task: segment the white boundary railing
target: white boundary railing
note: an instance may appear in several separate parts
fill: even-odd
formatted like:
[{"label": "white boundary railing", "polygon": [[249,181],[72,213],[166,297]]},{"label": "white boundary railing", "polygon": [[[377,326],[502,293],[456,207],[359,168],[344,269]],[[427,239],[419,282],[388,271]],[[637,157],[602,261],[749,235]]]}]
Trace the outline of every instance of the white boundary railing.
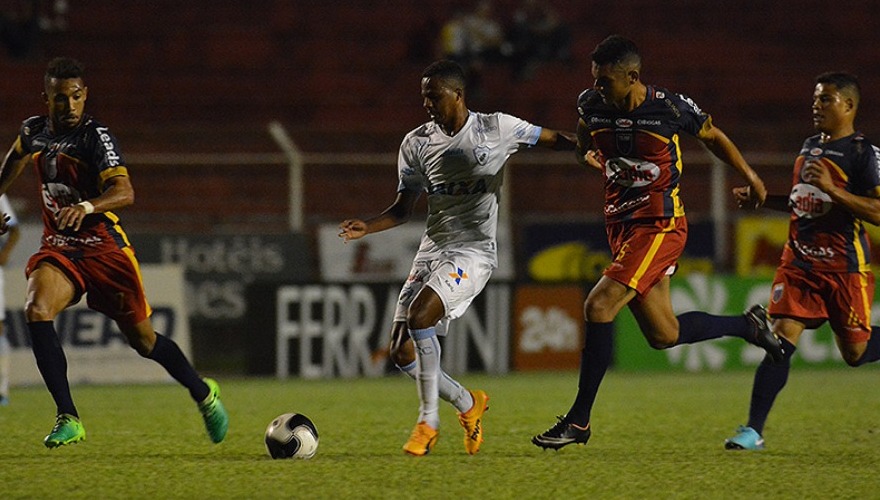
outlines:
[{"label": "white boundary railing", "polygon": [[[308,153],[301,151],[283,125],[276,120],[267,125],[267,131],[282,153],[202,154],[147,154],[129,155],[134,162],[141,164],[208,165],[255,164],[271,164],[286,165],[289,173],[289,206],[288,223],[291,231],[300,232],[305,230],[304,170],[306,165],[396,165],[397,155],[393,153]],[[715,263],[724,264],[729,256],[730,243],[727,229],[730,221],[728,174],[732,169],[706,151],[689,151],[687,159],[689,163],[710,164],[710,216],[715,227]],[[772,153],[744,153],[745,158],[754,167],[773,166],[786,165],[793,162],[793,155]],[[558,165],[571,162],[574,168],[575,161],[570,152],[536,154],[528,159],[530,165]],[[510,224],[511,219],[509,174],[506,170],[499,215],[501,224]]]}]

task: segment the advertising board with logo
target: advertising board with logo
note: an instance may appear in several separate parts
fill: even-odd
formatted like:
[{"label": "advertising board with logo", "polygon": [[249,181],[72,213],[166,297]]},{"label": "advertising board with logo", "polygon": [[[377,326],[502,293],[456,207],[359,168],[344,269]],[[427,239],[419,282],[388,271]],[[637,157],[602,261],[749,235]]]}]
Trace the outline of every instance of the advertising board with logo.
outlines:
[{"label": "advertising board with logo", "polygon": [[[130,346],[113,321],[102,314],[86,308],[84,298],[78,304],[62,312],[57,318],[55,324],[68,361],[68,374],[71,384],[83,384],[87,383],[106,384],[141,382],[163,382],[172,380],[165,370],[155,362],[143,358]],[[142,265],[141,270],[148,299],[153,309],[152,322],[155,330],[174,340],[185,354],[191,358],[190,333],[187,317],[183,272],[180,266],[162,266]],[[8,336],[12,349],[10,360],[10,385],[31,385],[43,383],[34,360],[24,310],[26,284],[22,268],[6,268],[5,286],[7,310],[4,333]]]},{"label": "advertising board with logo", "polygon": [[[255,312],[254,336],[251,355],[250,374],[274,374],[280,378],[294,377],[319,378],[367,376],[374,377],[398,371],[389,359],[388,347],[393,317],[400,288],[400,283],[374,283],[370,284],[314,284],[270,286],[256,286],[249,288],[249,302]],[[508,372],[510,353],[510,285],[489,284],[474,301],[464,315],[451,323],[446,336],[442,340],[442,367],[450,374],[478,371],[499,374]]]},{"label": "advertising board with logo", "polygon": [[559,286],[549,285],[524,285],[517,288],[514,295],[513,320],[513,368],[517,371],[548,370],[575,370],[579,368],[584,335],[583,305],[586,295],[584,287],[572,285]]},{"label": "advertising board with logo", "polygon": [[[655,350],[649,347],[631,313],[625,308],[615,322],[616,333],[615,366],[618,370],[639,371],[662,370],[697,372],[747,368],[753,368],[761,362],[765,354],[763,350],[736,337],[727,337],[694,344],[677,346],[666,350]],[[685,277],[674,277],[671,282],[671,294],[674,311],[678,314],[696,310],[718,315],[738,315],[753,304],[767,304],[771,297],[771,280],[709,275],[692,274]],[[792,360],[792,366],[829,367],[841,367],[845,365],[836,346],[833,334],[827,324],[816,330],[806,330],[798,343],[798,348]],[[873,305],[873,315],[880,313],[880,302]]]}]

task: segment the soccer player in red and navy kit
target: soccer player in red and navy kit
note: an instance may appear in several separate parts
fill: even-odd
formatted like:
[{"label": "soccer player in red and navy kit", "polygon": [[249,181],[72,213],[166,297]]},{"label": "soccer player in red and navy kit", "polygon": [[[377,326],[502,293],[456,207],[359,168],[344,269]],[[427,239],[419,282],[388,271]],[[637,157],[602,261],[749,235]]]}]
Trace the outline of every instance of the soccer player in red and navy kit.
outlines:
[{"label": "soccer player in red and navy kit", "polygon": [[[783,342],[784,356],[780,363],[766,358],[757,368],[751,398],[748,425],[739,427],[735,436],[725,441],[725,448],[737,450],[755,450],[764,448],[763,432],[764,425],[776,397],[786,384],[795,347],[804,329],[816,329],[828,320],[843,359],[850,367],[880,360],[880,331],[874,333],[870,321],[871,306],[874,294],[874,276],[870,268],[870,246],[864,223],[880,225],[880,150],[854,129],[854,122],[860,98],[860,88],[856,77],[846,73],[826,73],[817,77],[813,95],[813,124],[819,134],[805,140],[794,165],[792,190],[789,194],[767,196],[765,207],[790,213],[789,236],[773,281],[769,310],[773,329]],[[741,205],[751,207],[749,187],[741,187],[733,189]]]},{"label": "soccer player in red and navy kit", "polygon": [[586,336],[582,353],[578,392],[571,409],[550,429],[531,438],[538,447],[558,449],[572,443],[586,443],[591,435],[590,414],[600,384],[611,361],[613,322],[619,311],[628,304],[651,348],[660,349],[726,336],[736,336],[765,349],[771,357],[782,359],[781,345],[770,330],[763,306],[754,306],[740,316],[716,316],[701,312],[691,312],[676,316],[672,307],[669,283],[685,244],[687,228],[683,204],[679,194],[679,180],[682,170],[678,134],[686,133],[700,140],[719,158],[735,168],[750,183],[753,203],[762,204],[766,193],[763,182],[746,162],[734,144],[690,98],[640,81],[641,60],[636,45],[624,37],[613,35],[601,42],[592,53],[593,88],[583,91],[578,100],[578,152],[584,163],[605,172],[605,212],[607,235],[613,260],[585,301]]},{"label": "soccer player in red and navy kit", "polygon": [[[170,375],[187,388],[201,411],[210,438],[216,443],[225,439],[229,417],[219,398],[219,388],[213,380],[200,377],[174,341],[154,331],[150,322],[151,310],[145,296],[138,264],[133,249],[114,212],[134,203],[134,191],[116,139],[106,127],[84,113],[88,90],[83,81],[83,66],[72,58],[56,58],[49,63],[44,78],[44,97],[48,107],[48,115],[29,118],[23,122],[18,136],[4,158],[0,172],[0,194],[4,194],[28,164],[33,164],[40,182],[44,229],[40,250],[30,258],[26,268],[27,284],[26,317],[34,355],[40,372],[57,406],[56,424],[43,443],[52,448],[84,440],[85,432],[72,398],[67,377],[67,360],[52,321],[60,312],[86,295],[89,307],[113,319],[132,347],[142,356],[158,362]],[[0,232],[7,230],[5,222],[0,222]]]}]

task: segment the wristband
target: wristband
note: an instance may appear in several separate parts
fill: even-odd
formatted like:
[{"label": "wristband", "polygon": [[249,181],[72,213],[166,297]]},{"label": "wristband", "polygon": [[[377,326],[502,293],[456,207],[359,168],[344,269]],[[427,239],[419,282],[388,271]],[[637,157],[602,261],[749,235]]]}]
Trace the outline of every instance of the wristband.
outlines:
[{"label": "wristband", "polygon": [[78,203],[78,205],[84,208],[85,212],[86,215],[94,213],[95,209],[93,204],[88,201],[82,201]]}]

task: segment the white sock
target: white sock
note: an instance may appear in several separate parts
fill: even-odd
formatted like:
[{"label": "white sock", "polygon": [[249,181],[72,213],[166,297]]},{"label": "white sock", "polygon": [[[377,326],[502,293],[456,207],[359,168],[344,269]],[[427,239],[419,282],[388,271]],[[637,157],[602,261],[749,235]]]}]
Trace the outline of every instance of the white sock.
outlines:
[{"label": "white sock", "polygon": [[10,345],[7,337],[5,334],[0,336],[0,395],[5,396],[9,396],[9,383],[10,361]]},{"label": "white sock", "polygon": [[[469,410],[473,405],[473,399],[471,393],[459,383],[453,379],[441,368],[439,373],[438,384],[439,394],[440,398],[452,404],[459,412],[463,413]],[[414,380],[417,380],[417,362],[415,361],[405,366],[396,365],[400,370]]]},{"label": "white sock", "polygon": [[439,429],[440,424],[438,407],[439,393],[438,385],[440,368],[440,346],[434,328],[412,330],[408,331],[415,344],[417,371],[416,378],[420,402],[419,417],[418,422],[423,421],[435,429]]}]

